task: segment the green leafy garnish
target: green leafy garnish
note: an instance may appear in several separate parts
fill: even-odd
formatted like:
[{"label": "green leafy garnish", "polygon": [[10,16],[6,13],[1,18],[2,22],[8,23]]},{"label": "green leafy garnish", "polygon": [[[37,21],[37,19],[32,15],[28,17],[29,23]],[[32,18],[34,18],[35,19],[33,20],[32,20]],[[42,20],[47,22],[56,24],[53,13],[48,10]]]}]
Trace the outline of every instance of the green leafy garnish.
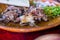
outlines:
[{"label": "green leafy garnish", "polygon": [[60,15],[60,6],[46,6],[48,7],[44,7],[44,13],[49,17],[55,17],[59,15]]}]

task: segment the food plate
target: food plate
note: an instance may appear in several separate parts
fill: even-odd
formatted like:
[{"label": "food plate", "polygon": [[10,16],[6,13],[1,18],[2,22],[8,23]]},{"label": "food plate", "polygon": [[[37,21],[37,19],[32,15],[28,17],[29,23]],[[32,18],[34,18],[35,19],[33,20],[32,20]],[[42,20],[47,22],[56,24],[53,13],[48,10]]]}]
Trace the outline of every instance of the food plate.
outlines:
[{"label": "food plate", "polygon": [[[60,25],[60,16],[53,19],[49,19],[51,20],[47,22],[43,22],[39,23],[39,26],[35,27],[20,27],[22,28],[18,27],[18,24],[17,27],[13,27],[5,26],[0,25],[0,29],[1,29],[12,32],[32,32],[44,30],[52,28],[57,26]],[[0,4],[1,5],[0,9],[1,7],[2,11],[0,11],[1,12],[5,10],[7,6],[2,4]]]}]

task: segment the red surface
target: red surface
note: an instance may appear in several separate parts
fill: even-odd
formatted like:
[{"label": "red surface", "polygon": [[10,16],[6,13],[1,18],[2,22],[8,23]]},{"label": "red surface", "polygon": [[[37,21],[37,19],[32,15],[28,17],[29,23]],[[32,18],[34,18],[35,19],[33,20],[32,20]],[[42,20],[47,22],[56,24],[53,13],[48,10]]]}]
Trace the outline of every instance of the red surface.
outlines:
[{"label": "red surface", "polygon": [[42,31],[35,32],[29,33],[16,33],[10,32],[3,30],[0,29],[0,40],[33,40],[37,37],[45,34],[49,34],[53,33],[56,34],[54,33],[59,34],[60,34],[60,27],[55,27],[57,28],[54,28]]}]

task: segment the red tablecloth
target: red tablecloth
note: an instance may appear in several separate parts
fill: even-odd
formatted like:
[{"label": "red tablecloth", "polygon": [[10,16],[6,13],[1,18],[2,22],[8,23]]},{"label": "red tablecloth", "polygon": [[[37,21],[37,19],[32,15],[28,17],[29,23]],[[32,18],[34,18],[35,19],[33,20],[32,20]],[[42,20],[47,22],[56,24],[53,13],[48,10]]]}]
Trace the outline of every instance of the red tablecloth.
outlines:
[{"label": "red tablecloth", "polygon": [[53,33],[56,34],[54,33],[60,34],[60,27],[55,27],[57,28],[54,28],[42,31],[35,32],[29,33],[16,33],[10,32],[3,30],[0,29],[0,40],[33,40],[37,37],[45,34],[49,34]]}]

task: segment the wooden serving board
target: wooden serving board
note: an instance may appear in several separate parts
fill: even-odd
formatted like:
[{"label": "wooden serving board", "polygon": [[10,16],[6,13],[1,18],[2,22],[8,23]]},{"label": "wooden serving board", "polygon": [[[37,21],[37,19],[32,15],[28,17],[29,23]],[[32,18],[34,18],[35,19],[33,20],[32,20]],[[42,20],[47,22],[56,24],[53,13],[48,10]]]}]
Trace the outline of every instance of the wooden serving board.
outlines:
[{"label": "wooden serving board", "polygon": [[31,32],[44,30],[52,28],[57,26],[60,25],[60,17],[58,17],[46,23],[42,24],[42,26],[37,27],[35,27],[31,28],[33,27],[29,28],[17,28],[4,26],[0,26],[0,30],[1,29],[12,32]]}]

